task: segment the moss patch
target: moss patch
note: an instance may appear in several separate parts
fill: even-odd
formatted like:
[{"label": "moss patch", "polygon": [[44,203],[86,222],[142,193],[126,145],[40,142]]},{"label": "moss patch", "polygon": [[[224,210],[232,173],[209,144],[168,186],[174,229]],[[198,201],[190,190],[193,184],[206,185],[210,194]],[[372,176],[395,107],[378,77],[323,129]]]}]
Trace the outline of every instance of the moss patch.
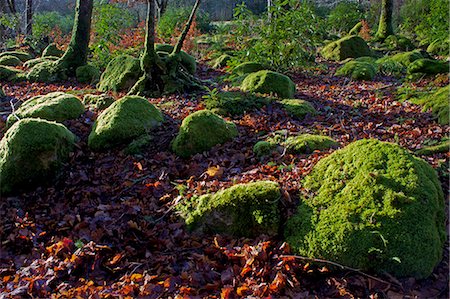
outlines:
[{"label": "moss patch", "polygon": [[276,149],[277,148],[277,144],[272,142],[266,141],[258,141],[253,147],[253,151],[256,156],[261,157],[268,156],[272,154]]},{"label": "moss patch", "polygon": [[197,229],[206,233],[224,233],[233,236],[255,237],[261,234],[272,235],[277,235],[280,219],[280,214],[278,204],[281,197],[280,187],[277,183],[268,181],[260,181],[246,184],[240,184],[213,194],[209,194],[194,198],[179,208],[182,217],[191,229]]},{"label": "moss patch", "polygon": [[52,43],[46,47],[42,53],[42,57],[47,57],[51,56],[56,57],[62,57],[65,52],[57,48],[56,44]]},{"label": "moss patch", "polygon": [[358,36],[354,35],[350,36],[347,36],[336,41],[332,42],[324,47],[321,51],[321,55],[325,58],[329,60],[340,61],[344,60],[348,58],[355,58],[365,56],[371,56],[372,53],[366,42]]},{"label": "moss patch", "polygon": [[377,70],[375,64],[367,62],[361,61],[353,60],[346,63],[338,69],[335,74],[337,76],[344,76],[349,77],[355,80],[364,80],[369,81],[373,80],[376,74]]},{"label": "moss patch", "polygon": [[120,55],[112,60],[107,66],[105,71],[101,76],[98,88],[101,91],[127,91],[137,82],[140,77],[142,73],[139,59],[133,57],[129,55]]},{"label": "moss patch", "polygon": [[450,151],[450,139],[446,138],[445,138],[436,144],[430,146],[426,146],[416,151],[416,154],[421,155],[431,155],[439,153],[446,153]]},{"label": "moss patch", "polygon": [[240,76],[245,75],[259,71],[263,70],[267,70],[268,68],[263,65],[259,63],[253,62],[247,62],[240,64],[233,68],[232,73],[237,75]]},{"label": "moss patch", "polygon": [[295,117],[299,119],[303,119],[306,115],[315,115],[318,113],[317,112],[310,102],[304,100],[298,99],[286,99],[279,101],[282,106],[290,115]]},{"label": "moss patch", "polygon": [[[196,73],[197,65],[196,59],[194,57],[183,51],[181,51],[180,54],[181,61],[181,65],[191,74],[195,74]],[[158,52],[164,52],[168,54],[172,53],[174,46],[166,44],[156,44],[155,47],[155,51]]]},{"label": "moss patch", "polygon": [[38,119],[25,119],[15,123],[6,133],[0,143],[0,176],[1,182],[0,189],[2,194],[7,194],[31,188],[41,183],[48,182],[61,168],[64,162],[68,160],[69,154],[74,145],[75,136],[64,126],[56,123]]},{"label": "moss patch", "polygon": [[6,51],[8,52],[4,52],[0,53],[0,58],[1,58],[5,56],[13,56],[19,59],[23,62],[25,62],[33,58],[30,54],[25,52],[19,51]]},{"label": "moss patch", "polygon": [[163,122],[163,116],[161,112],[144,98],[137,96],[127,96],[115,102],[100,114],[92,129],[88,139],[88,143],[89,147],[95,150],[100,150],[110,148],[117,145],[133,141],[135,139],[150,132],[154,128]]},{"label": "moss patch", "polygon": [[181,125],[179,133],[172,143],[172,150],[178,155],[182,157],[188,157],[194,154],[209,150],[216,145],[224,143],[232,139],[238,135],[237,127],[231,122],[226,121],[216,114],[208,110],[202,110],[193,113],[184,119]]},{"label": "moss patch", "polygon": [[22,61],[16,57],[15,56],[7,55],[6,56],[0,57],[0,65],[7,66],[18,66],[22,64]]},{"label": "moss patch", "polygon": [[0,80],[9,81],[17,81],[18,77],[22,75],[23,73],[23,71],[13,68],[14,67],[2,66],[0,64]]},{"label": "moss patch", "polygon": [[448,73],[449,71],[449,63],[445,61],[436,60],[430,59],[418,59],[413,62],[409,65],[407,70],[409,74],[417,73],[421,73],[425,74],[434,75],[442,73]]},{"label": "moss patch", "polygon": [[266,70],[262,70],[248,75],[241,84],[241,88],[243,91],[260,93],[265,94],[275,94],[282,98],[293,98],[295,93],[296,88],[295,85],[290,78],[282,74],[275,72]]},{"label": "moss patch", "polygon": [[398,63],[407,68],[410,64],[416,60],[424,58],[420,51],[419,50],[415,50],[409,52],[399,53],[392,56],[384,57],[377,60],[377,64],[389,63],[390,62]]},{"label": "moss patch", "polygon": [[52,61],[48,60],[38,64],[31,68],[27,75],[27,79],[32,82],[40,82],[49,83],[63,81],[67,79],[66,71],[57,66],[57,61]]},{"label": "moss patch", "polygon": [[303,134],[301,135],[288,137],[281,145],[286,148],[288,152],[299,154],[309,154],[317,150],[321,151],[327,149],[339,147],[339,143],[331,138],[326,136],[307,134]]},{"label": "moss patch", "polygon": [[45,95],[36,96],[24,102],[16,111],[14,115],[10,115],[7,120],[8,127],[17,121],[16,115],[19,119],[30,118],[39,118],[51,121],[61,122],[70,119],[78,118],[84,111],[84,106],[78,98],[72,95],[61,92],[56,92]]},{"label": "moss patch", "polygon": [[271,102],[269,98],[257,96],[252,94],[241,92],[218,92],[220,93],[209,95],[204,97],[205,107],[210,110],[219,114],[224,115],[241,115],[248,111],[259,109]]},{"label": "moss patch", "polygon": [[105,94],[97,95],[89,94],[84,96],[83,100],[83,104],[97,110],[103,110],[107,108],[115,102],[115,100],[112,96]]},{"label": "moss patch", "polygon": [[446,238],[444,197],[438,178],[433,168],[424,161],[415,157],[397,145],[373,140],[359,140],[321,160],[304,180],[304,188],[314,195],[310,198],[302,200],[296,214],[288,221],[286,233],[287,240],[295,252],[305,256],[328,259],[365,271],[388,272],[400,277],[411,276],[418,278],[427,277],[442,258],[443,245]]},{"label": "moss patch", "polygon": [[420,94],[418,97],[410,99],[410,101],[416,104],[422,105],[424,111],[431,109],[433,114],[438,120],[439,123],[444,125],[449,124],[450,118],[449,107],[450,85],[440,88],[433,92]]},{"label": "moss patch", "polygon": [[88,65],[81,66],[76,69],[76,77],[78,82],[81,83],[94,84],[98,82],[100,78],[100,72],[98,68],[92,65],[86,64]]}]

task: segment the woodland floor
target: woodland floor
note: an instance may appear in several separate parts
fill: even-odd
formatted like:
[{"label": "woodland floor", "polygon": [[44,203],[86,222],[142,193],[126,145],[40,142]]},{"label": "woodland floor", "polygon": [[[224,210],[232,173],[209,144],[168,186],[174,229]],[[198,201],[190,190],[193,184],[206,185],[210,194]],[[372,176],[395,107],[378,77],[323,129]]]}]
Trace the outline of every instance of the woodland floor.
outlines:
[{"label": "woodland floor", "polygon": [[[261,160],[253,155],[252,146],[267,133],[282,129],[292,132],[312,132],[331,136],[343,146],[358,139],[371,138],[398,143],[413,152],[432,140],[439,140],[449,134],[450,127],[436,124],[430,113],[424,113],[419,106],[395,100],[395,90],[401,83],[392,77],[377,77],[374,82],[354,82],[332,76],[335,65],[327,65],[331,69],[291,75],[297,86],[296,98],[310,100],[319,112],[318,116],[297,120],[289,117],[276,103],[233,119],[240,131],[239,137],[204,154],[182,160],[169,151],[169,144],[176,134],[182,119],[192,112],[203,108],[201,94],[176,96],[151,99],[166,115],[166,122],[154,134],[154,144],[142,156],[127,156],[120,149],[102,153],[91,152],[85,144],[97,112],[87,111],[81,118],[64,123],[80,138],[66,170],[56,182],[16,197],[2,198],[0,202],[0,298],[50,298],[73,298],[78,295],[84,298],[97,293],[93,298],[169,298],[235,298],[249,296],[253,298],[324,298],[335,297],[354,298],[446,298],[449,290],[449,258],[447,249],[442,262],[427,280],[381,276],[376,279],[356,272],[294,258],[281,256],[292,254],[281,239],[272,239],[262,236],[257,239],[232,239],[221,236],[204,236],[189,232],[173,210],[174,205],[193,195],[211,192],[239,183],[267,179],[279,182],[284,191],[283,205],[285,219],[295,211],[302,179],[319,160],[331,152],[316,152],[310,155],[277,154]],[[12,84],[4,82],[4,89],[13,101],[28,99],[32,96],[53,91],[70,91],[80,95],[93,92],[93,86],[70,83],[50,85],[24,83]],[[450,155],[446,153],[423,158],[435,167],[442,163],[448,163]],[[204,79],[212,79],[222,74],[200,65],[199,75]],[[448,181],[440,171],[444,192],[448,194]],[[437,84],[448,84],[448,76]],[[2,121],[0,138],[6,129]],[[429,84],[425,81],[416,84]]]}]

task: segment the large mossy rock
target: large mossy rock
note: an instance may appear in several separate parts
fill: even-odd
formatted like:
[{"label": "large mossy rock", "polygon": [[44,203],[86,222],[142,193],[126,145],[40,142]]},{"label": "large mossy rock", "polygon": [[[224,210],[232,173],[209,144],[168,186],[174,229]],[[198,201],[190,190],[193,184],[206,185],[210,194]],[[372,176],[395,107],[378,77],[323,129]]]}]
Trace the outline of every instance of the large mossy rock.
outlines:
[{"label": "large mossy rock", "polygon": [[[190,74],[194,74],[196,73],[197,65],[196,59],[192,56],[181,50],[180,55],[181,60],[181,64]],[[169,54],[171,54],[174,48],[174,46],[167,44],[156,44],[155,47],[155,51],[158,52],[163,52]],[[160,53],[159,56],[165,56]]]},{"label": "large mossy rock", "polygon": [[146,134],[150,134],[150,131],[162,123],[164,119],[162,113],[153,105],[149,101],[142,97],[136,96],[126,96],[111,105],[99,115],[93,127],[88,139],[88,146],[94,150],[101,150],[111,148],[117,145],[128,143]]},{"label": "large mossy rock", "polygon": [[266,70],[262,70],[254,73],[249,74],[244,80],[241,85],[241,90],[248,92],[253,92],[265,94],[270,94],[272,93],[277,95],[281,98],[293,98],[295,93],[296,88],[295,85],[289,77],[279,73],[271,71]]},{"label": "large mossy rock", "polygon": [[42,53],[42,57],[47,57],[51,56],[56,57],[62,57],[65,52],[64,51],[57,48],[56,44],[52,43],[46,47]]},{"label": "large mossy rock", "polygon": [[224,143],[232,139],[238,135],[237,127],[231,122],[226,121],[216,114],[208,110],[202,110],[193,113],[184,119],[181,125],[179,133],[172,143],[172,150],[178,155],[182,157],[188,157],[194,154],[206,151],[212,148],[213,146]]},{"label": "large mossy rock", "polygon": [[94,84],[98,82],[100,78],[100,71],[97,67],[93,65],[87,64],[88,65],[81,66],[76,69],[76,77],[78,82],[81,83],[90,84]]},{"label": "large mossy rock", "polygon": [[246,93],[237,91],[227,91],[225,92],[220,92],[216,94],[204,97],[205,107],[209,110],[221,115],[233,115],[231,116],[241,115],[246,112],[261,108],[271,102],[271,99],[264,97],[258,96],[250,93]]},{"label": "large mossy rock", "polygon": [[62,122],[66,120],[78,118],[85,110],[84,107],[79,98],[75,96],[61,92],[55,92],[44,95],[41,95],[33,97],[25,102],[16,110],[15,115],[10,115],[7,120],[7,125],[10,126],[17,121],[17,116],[19,119],[30,118],[39,118],[51,121]]},{"label": "large mossy rock", "polygon": [[292,116],[297,117],[295,118],[301,119],[305,118],[308,114],[312,116],[317,114],[316,110],[310,102],[304,100],[298,99],[285,99],[280,101],[280,103],[284,109],[285,110]]},{"label": "large mossy rock", "polygon": [[263,70],[267,70],[267,67],[266,67],[260,63],[254,62],[244,62],[246,63],[242,63],[233,68],[232,73],[237,75],[240,76],[246,75],[252,73]]},{"label": "large mossy rock", "polygon": [[6,56],[0,57],[0,65],[7,66],[20,66],[22,63],[22,61],[18,58],[14,56],[8,55]]},{"label": "large mossy rock", "polygon": [[303,186],[312,197],[302,199],[296,214],[288,221],[286,233],[287,240],[295,252],[304,256],[328,259],[363,271],[388,272],[398,277],[409,276],[420,278],[429,276],[442,257],[443,248],[446,237],[444,196],[436,173],[432,167],[424,161],[412,155],[406,150],[397,145],[376,140],[359,140],[323,159],[314,167],[312,172],[305,178]]},{"label": "large mossy rock", "polygon": [[182,217],[190,228],[198,230],[205,233],[222,233],[234,236],[256,237],[261,234],[270,235],[277,235],[280,222],[279,201],[281,197],[280,187],[277,183],[269,181],[261,181],[245,184],[239,184],[227,189],[215,193],[192,198],[179,209]]},{"label": "large mossy rock", "polygon": [[67,75],[65,70],[58,67],[57,61],[47,60],[35,65],[31,68],[27,74],[27,79],[32,82],[37,82],[50,83],[62,81],[67,80]]},{"label": "large mossy rock", "polygon": [[127,91],[137,82],[140,77],[142,73],[139,59],[133,57],[129,55],[120,55],[112,60],[107,66],[105,70],[101,76],[100,81],[98,85],[98,89],[103,92],[111,90],[112,91]]},{"label": "large mossy rock", "polygon": [[2,195],[16,192],[33,187],[41,183],[46,183],[54,177],[62,167],[63,163],[67,161],[70,153],[74,145],[75,137],[67,128],[60,124],[39,119],[25,119],[17,122],[8,130],[0,142],[0,190]]},{"label": "large mossy rock", "polygon": [[321,51],[321,55],[325,58],[329,60],[340,61],[344,60],[348,58],[356,58],[366,56],[371,56],[372,52],[366,42],[360,37],[355,35],[353,35],[344,37],[325,46]]},{"label": "large mossy rock", "polygon": [[25,52],[19,51],[6,51],[8,52],[4,52],[0,53],[0,58],[7,56],[13,56],[19,59],[23,62],[25,62],[33,58],[30,54]]},{"label": "large mossy rock", "polygon": [[13,81],[18,81],[22,76],[23,78],[24,73],[23,71],[13,68],[14,67],[2,66],[0,64],[0,80],[8,81],[15,82]]},{"label": "large mossy rock", "polygon": [[413,62],[409,65],[407,70],[409,74],[420,73],[432,75],[434,75],[442,73],[449,73],[449,64],[447,61],[443,61],[431,59],[418,59]]},{"label": "large mossy rock", "polygon": [[424,57],[421,52],[422,51],[416,50],[413,51],[400,53],[399,53],[392,56],[385,57],[378,59],[376,63],[378,64],[391,63],[397,63],[402,65],[402,66],[407,68],[410,64],[419,59],[423,59]]},{"label": "large mossy rock", "polygon": [[344,76],[352,78],[354,80],[359,80],[372,81],[377,73],[377,69],[376,64],[362,61],[353,60],[346,63],[337,70],[335,74],[337,76]]}]

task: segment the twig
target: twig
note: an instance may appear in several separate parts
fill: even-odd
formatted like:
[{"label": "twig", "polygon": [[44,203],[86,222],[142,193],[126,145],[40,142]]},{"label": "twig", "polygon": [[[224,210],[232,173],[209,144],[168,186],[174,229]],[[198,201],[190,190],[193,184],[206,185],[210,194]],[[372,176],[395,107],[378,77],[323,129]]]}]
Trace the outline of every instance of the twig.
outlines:
[{"label": "twig", "polygon": [[332,261],[322,259],[303,257],[305,256],[291,255],[280,255],[279,258],[293,258],[301,260],[328,264],[341,268],[341,269],[351,271],[357,273],[366,277],[388,285],[394,284],[403,289],[402,285],[396,282],[389,282],[363,272],[361,270],[349,267]]},{"label": "twig", "polygon": [[15,114],[15,108],[14,104],[12,100],[10,100],[10,103],[12,111],[11,113],[19,122],[20,118]]}]

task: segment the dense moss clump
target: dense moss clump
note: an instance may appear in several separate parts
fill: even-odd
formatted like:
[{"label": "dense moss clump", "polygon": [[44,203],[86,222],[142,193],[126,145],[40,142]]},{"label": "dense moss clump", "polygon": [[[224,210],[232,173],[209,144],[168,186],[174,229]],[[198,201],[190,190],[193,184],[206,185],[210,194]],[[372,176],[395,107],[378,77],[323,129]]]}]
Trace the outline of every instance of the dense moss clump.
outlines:
[{"label": "dense moss clump", "polygon": [[312,196],[301,201],[297,213],[288,221],[286,233],[287,240],[295,252],[310,257],[323,258],[365,271],[388,272],[400,277],[411,276],[418,278],[428,277],[442,258],[443,245],[446,239],[444,196],[434,169],[424,161],[412,155],[398,145],[372,140],[359,140],[323,159],[314,167],[312,172],[305,178],[303,185]]},{"label": "dense moss clump", "polygon": [[56,57],[62,57],[65,52],[64,51],[57,48],[56,44],[52,43],[46,47],[42,53],[42,57],[47,57],[51,56]]},{"label": "dense moss clump", "polygon": [[366,42],[360,37],[355,35],[353,35],[344,37],[325,46],[321,51],[321,55],[325,58],[329,60],[340,61],[344,60],[348,58],[354,58],[366,56],[371,56],[372,52]]},{"label": "dense moss clump", "polygon": [[0,190],[2,194],[8,194],[33,187],[40,183],[46,183],[59,171],[63,163],[68,160],[69,154],[74,145],[75,137],[67,128],[59,124],[39,119],[25,119],[17,122],[8,130],[0,142]]},{"label": "dense moss clump", "polygon": [[[192,56],[186,53],[185,51],[181,51],[180,54],[181,64],[190,74],[194,74],[196,73],[197,65],[196,59]],[[174,48],[174,46],[167,44],[155,44],[155,50],[158,54],[160,56],[167,56],[167,55],[172,53]]]},{"label": "dense moss clump", "polygon": [[83,104],[97,110],[103,110],[107,108],[115,102],[115,99],[111,96],[107,94],[104,94],[98,95],[89,94],[84,96],[83,100]]},{"label": "dense moss clump", "polygon": [[409,65],[407,70],[409,74],[417,73],[421,73],[425,74],[434,75],[442,73],[448,73],[449,71],[449,64],[447,61],[443,61],[431,59],[418,59],[413,62]]},{"label": "dense moss clump", "polygon": [[275,72],[266,70],[262,70],[248,75],[241,84],[241,88],[243,91],[260,93],[265,94],[270,94],[272,93],[277,95],[281,98],[293,98],[295,93],[296,88],[295,85],[290,78],[282,74]]},{"label": "dense moss clump", "polygon": [[326,136],[307,134],[303,134],[301,135],[289,137],[281,144],[286,148],[288,152],[299,154],[309,154],[317,150],[321,151],[327,149],[339,147],[339,143],[331,138]]},{"label": "dense moss clump", "polygon": [[16,122],[18,117],[20,119],[29,118],[39,118],[51,121],[63,122],[65,120],[78,118],[85,110],[83,105],[79,99],[75,96],[61,92],[54,92],[44,95],[35,96],[23,103],[16,111],[14,115],[10,115],[7,120],[7,125],[9,126]]},{"label": "dense moss clump", "polygon": [[224,115],[241,115],[246,112],[253,110],[258,109],[270,103],[270,99],[265,97],[257,96],[253,94],[241,92],[218,92],[220,93],[209,95],[204,97],[205,105],[207,109],[219,114]]},{"label": "dense moss clump", "polygon": [[2,66],[0,64],[0,80],[9,81],[17,81],[18,77],[20,77],[22,74],[23,76],[23,71],[13,68],[14,67]]},{"label": "dense moss clump", "polygon": [[57,66],[57,61],[46,60],[36,65],[31,68],[27,75],[27,79],[32,82],[40,82],[49,83],[63,81],[67,79],[66,71]]},{"label": "dense moss clump", "polygon": [[404,36],[400,35],[389,35],[384,41],[384,45],[390,50],[410,51],[415,48],[415,47],[411,40]]},{"label": "dense moss clump", "polygon": [[449,124],[450,120],[449,105],[450,89],[450,85],[440,88],[433,92],[421,94],[416,98],[411,99],[411,102],[418,104],[423,106],[424,111],[431,109],[433,114],[438,120],[439,123],[444,125]]},{"label": "dense moss clump", "polygon": [[277,183],[269,181],[261,181],[245,184],[239,184],[227,189],[215,193],[192,198],[180,208],[181,216],[185,221],[189,228],[199,230],[206,233],[223,233],[235,236],[255,237],[261,234],[274,235],[278,234],[278,229],[280,222],[279,201],[281,197],[280,187]]},{"label": "dense moss clump", "polygon": [[316,109],[314,108],[310,102],[304,100],[298,99],[285,99],[280,101],[280,103],[285,110],[291,115],[299,119],[303,119],[306,115],[316,115],[317,113]]},{"label": "dense moss clump", "polygon": [[273,142],[267,141],[258,141],[253,147],[253,151],[255,155],[259,157],[268,156],[272,154],[276,149],[277,148],[277,144]]},{"label": "dense moss clump", "polygon": [[436,55],[449,56],[450,54],[450,38],[446,38],[448,39],[438,39],[432,42],[427,48],[427,52],[431,54]]},{"label": "dense moss clump", "polygon": [[422,54],[419,50],[415,50],[409,52],[399,53],[392,56],[384,57],[377,60],[377,64],[389,63],[390,62],[398,63],[407,68],[410,64],[416,60],[424,58]]},{"label": "dense moss clump", "polygon": [[416,154],[421,155],[431,155],[439,153],[448,153],[450,150],[450,139],[446,138],[445,138],[436,144],[428,146],[426,146],[416,151]]},{"label": "dense moss clump", "polygon": [[231,122],[226,121],[216,114],[208,110],[202,110],[193,113],[184,119],[181,125],[179,133],[172,143],[172,150],[178,155],[182,157],[188,157],[194,154],[209,150],[215,145],[224,143],[239,135],[236,126]]},{"label": "dense moss clump", "polygon": [[232,58],[231,56],[227,54],[223,54],[212,61],[211,64],[213,68],[222,68],[226,67],[228,63],[231,59]]},{"label": "dense moss clump", "polygon": [[88,143],[89,147],[95,150],[99,150],[106,149],[124,143],[130,142],[139,137],[148,133],[163,122],[163,116],[161,112],[144,98],[137,96],[127,96],[115,102],[100,114],[92,129],[88,139]]},{"label": "dense moss clump", "polygon": [[140,77],[142,73],[140,64],[140,60],[129,55],[120,55],[112,60],[107,66],[106,69],[101,76],[100,81],[97,88],[101,91],[127,91],[137,82]]},{"label": "dense moss clump", "polygon": [[19,59],[23,62],[25,62],[33,58],[30,54],[25,52],[19,51],[6,51],[8,52],[4,52],[0,53],[0,58],[1,58],[5,56],[13,56]]},{"label": "dense moss clump", "polygon": [[353,60],[346,63],[338,69],[335,74],[337,76],[344,76],[349,77],[355,80],[364,80],[369,81],[373,80],[376,74],[377,70],[375,64],[367,62]]},{"label": "dense moss clump", "polygon": [[14,56],[6,55],[7,56],[0,57],[0,65],[7,66],[18,66],[22,64],[22,62],[21,60]]},{"label": "dense moss clump", "polygon": [[99,69],[95,66],[88,64],[87,65],[81,66],[76,69],[76,77],[78,82],[81,83],[93,84],[98,82],[100,78],[100,73]]},{"label": "dense moss clump", "polygon": [[38,64],[39,64],[43,62],[51,61],[55,61],[59,59],[58,57],[52,56],[49,56],[45,57],[41,57],[29,60],[28,61],[24,63],[24,67],[28,68],[32,68]]},{"label": "dense moss clump", "polygon": [[240,64],[233,68],[232,72],[237,75],[240,76],[252,73],[263,70],[267,70],[268,68],[263,65],[259,63],[253,62],[246,62],[241,64]]}]

